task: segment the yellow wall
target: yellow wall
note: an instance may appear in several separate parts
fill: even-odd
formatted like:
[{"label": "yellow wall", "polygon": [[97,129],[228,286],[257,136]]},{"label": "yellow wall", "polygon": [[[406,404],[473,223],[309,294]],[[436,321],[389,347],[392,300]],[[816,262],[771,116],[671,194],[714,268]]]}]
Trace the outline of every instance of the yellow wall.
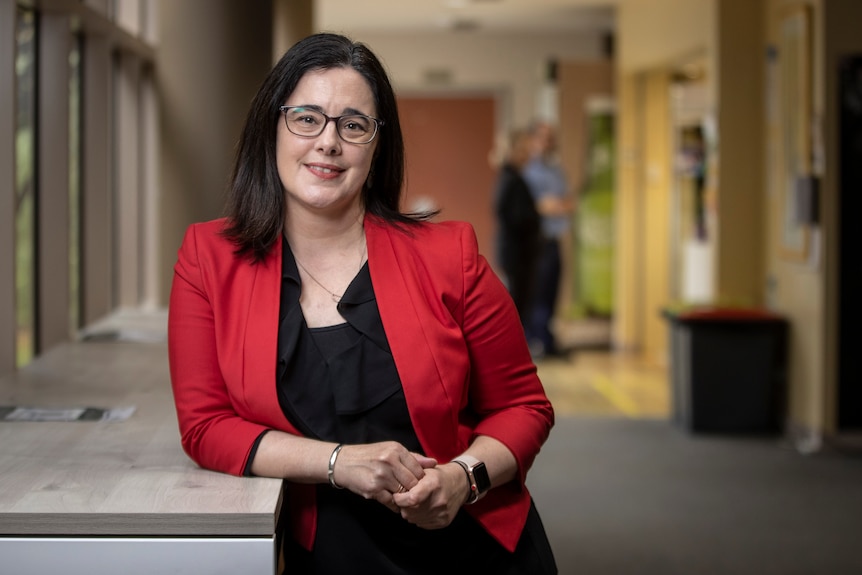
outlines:
[{"label": "yellow wall", "polygon": [[642,139],[643,145],[643,168],[641,209],[643,216],[641,241],[637,242],[640,252],[637,257],[643,263],[644,281],[640,284],[643,291],[640,298],[643,303],[641,311],[644,336],[642,348],[646,358],[661,363],[666,361],[668,342],[666,322],[659,312],[670,303],[670,213],[672,181],[671,168],[673,164],[671,144],[669,104],[670,71],[659,69],[646,74],[644,78],[643,102],[644,112]]},{"label": "yellow wall", "polygon": [[638,205],[641,172],[639,154],[639,109],[642,85],[637,74],[621,74],[618,80],[618,111],[616,133],[618,145],[617,158],[615,216],[614,309],[613,340],[616,347],[622,349],[635,349],[643,337],[643,329],[638,312],[641,307],[636,286],[640,285],[642,270],[637,255],[637,241],[640,235],[638,224],[640,212]]},{"label": "yellow wall", "polygon": [[[823,296],[823,274],[818,248],[809,244],[809,254],[802,258],[789,255],[781,242],[782,217],[784,196],[780,174],[782,166],[780,156],[775,159],[778,169],[770,169],[768,206],[770,214],[765,223],[769,248],[767,268],[773,284],[771,298],[775,309],[787,317],[791,324],[788,382],[788,416],[792,427],[800,430],[819,431],[825,428],[825,395],[824,362],[822,343],[825,335]],[[806,5],[810,8],[812,30],[819,26],[821,15],[814,3],[782,0],[770,0],[767,11],[767,36],[770,44],[778,45],[780,22],[795,7]],[[778,150],[785,135],[781,118],[780,95],[775,93],[771,101],[779,114],[768,123],[770,137],[769,150]],[[815,101],[822,101],[820,82],[814,81],[813,94]],[[776,69],[776,77],[780,80],[780,71]],[[820,104],[814,103],[813,108],[819,108]]]},{"label": "yellow wall", "polygon": [[716,0],[619,0],[617,11],[617,65],[622,72],[647,69],[667,65],[711,49],[714,43],[714,32]]},{"label": "yellow wall", "polygon": [[[803,258],[789,257],[781,241],[783,182],[779,169],[770,181],[770,217],[766,222],[770,247],[768,262],[769,273],[774,283],[773,299],[775,308],[788,317],[791,325],[789,364],[788,416],[792,427],[815,432],[824,431],[826,421],[823,343],[825,335],[824,316],[824,280],[821,250],[809,243],[809,254]],[[767,34],[770,44],[778,45],[781,20],[795,7],[809,6],[813,39],[812,48],[817,50],[822,14],[817,3],[782,0],[772,0],[768,3],[767,22]],[[816,81],[812,87],[812,114],[822,118],[822,83]],[[780,149],[781,141],[785,136],[779,115],[777,129],[770,131],[772,149]],[[780,91],[776,91],[770,105],[781,111]],[[817,57],[813,55],[813,66],[815,77],[822,75]],[[816,235],[819,230],[810,230]]]},{"label": "yellow wall", "polygon": [[[619,348],[644,350],[650,359],[663,362],[667,356],[666,327],[660,316],[660,309],[670,303],[670,200],[672,159],[668,88],[671,72],[692,58],[714,53],[715,0],[620,0],[617,11],[617,77],[619,110],[617,132],[619,146],[617,175],[615,293],[614,345]],[[711,76],[711,63],[707,63],[707,79]]]},{"label": "yellow wall", "polygon": [[[715,228],[711,239],[715,252],[714,289],[717,304],[762,305],[765,280],[762,226],[765,191],[763,171],[763,6],[746,0],[695,1],[657,0],[648,3],[623,1],[618,16],[621,48],[618,69],[623,90],[640,90],[640,94],[625,93],[620,100],[628,107],[620,117],[621,166],[619,175],[622,200],[617,241],[621,254],[618,263],[619,323],[615,330],[617,345],[643,350],[649,359],[663,361],[667,356],[667,326],[659,314],[662,308],[672,303],[672,285],[679,284],[670,263],[673,160],[670,108],[670,75],[694,60],[703,63],[708,96],[708,107],[717,125],[717,146],[710,165],[718,171],[710,176],[715,189],[707,208]],[[634,271],[620,269],[635,263]]]},{"label": "yellow wall", "polygon": [[[817,436],[836,432],[836,371],[837,317],[840,312],[836,300],[838,246],[837,229],[838,197],[837,164],[839,128],[837,114],[837,66],[840,55],[862,52],[862,37],[859,33],[859,24],[862,20],[862,4],[856,0],[770,0],[767,4],[766,22],[767,36],[771,44],[778,45],[780,23],[790,10],[807,5],[811,18],[812,44],[812,69],[811,118],[813,147],[811,169],[814,174],[821,177],[821,224],[810,230],[808,252],[803,259],[788,258],[781,246],[781,183],[774,168],[770,168],[769,211],[766,226],[769,253],[767,267],[774,284],[772,296],[776,308],[788,317],[792,325],[789,373],[789,422],[793,430]],[[781,119],[766,119],[770,137],[768,151],[779,145],[783,136]]]},{"label": "yellow wall", "polygon": [[716,69],[714,88],[718,105],[717,117],[718,135],[718,200],[716,204],[718,227],[715,276],[717,301],[733,305],[758,306],[763,304],[765,250],[762,233],[764,222],[765,179],[763,174],[764,126],[764,98],[763,93],[764,61],[763,10],[760,3],[747,0],[720,0],[717,5],[717,40],[714,60]]}]

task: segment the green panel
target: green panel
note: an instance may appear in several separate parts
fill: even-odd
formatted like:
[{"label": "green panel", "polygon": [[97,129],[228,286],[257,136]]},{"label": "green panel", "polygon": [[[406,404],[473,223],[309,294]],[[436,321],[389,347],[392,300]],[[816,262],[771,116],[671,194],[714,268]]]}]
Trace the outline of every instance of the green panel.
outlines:
[{"label": "green panel", "polygon": [[591,113],[589,120],[590,140],[588,144],[588,183],[581,195],[577,219],[577,238],[578,252],[576,278],[581,306],[585,312],[591,315],[610,316],[613,311],[614,209],[614,119],[611,113]]}]

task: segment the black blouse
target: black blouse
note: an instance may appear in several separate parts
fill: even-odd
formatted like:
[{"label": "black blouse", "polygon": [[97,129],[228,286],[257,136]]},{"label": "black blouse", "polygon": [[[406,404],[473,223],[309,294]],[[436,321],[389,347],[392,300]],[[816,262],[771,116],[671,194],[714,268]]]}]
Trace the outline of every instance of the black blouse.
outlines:
[{"label": "black blouse", "polygon": [[361,269],[343,295],[337,308],[347,323],[329,327],[312,329],[307,327],[299,302],[301,284],[294,258],[285,241],[283,253],[283,280],[281,293],[277,374],[279,403],[291,422],[307,436],[342,443],[369,443],[388,440],[398,441],[411,450],[421,453],[421,447],[412,427],[400,379],[393,360],[377,307],[367,263]]}]

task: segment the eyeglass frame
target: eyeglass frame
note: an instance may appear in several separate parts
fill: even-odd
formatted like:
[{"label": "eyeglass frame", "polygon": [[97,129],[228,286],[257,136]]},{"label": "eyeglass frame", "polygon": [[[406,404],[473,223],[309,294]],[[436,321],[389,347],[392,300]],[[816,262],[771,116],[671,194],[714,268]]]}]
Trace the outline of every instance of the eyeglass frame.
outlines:
[{"label": "eyeglass frame", "polygon": [[[332,117],[319,110],[305,106],[281,105],[278,109],[284,119],[285,125],[290,133],[299,137],[306,138],[312,138],[319,137],[325,130],[328,123],[333,122],[335,126],[335,130],[340,139],[349,144],[362,145],[367,145],[374,141],[385,121],[374,117],[359,113],[344,114],[336,117]],[[298,134],[291,129],[286,116],[288,111],[297,108],[307,108],[311,111],[321,115],[326,119],[322,126],[319,133],[312,135],[302,134]],[[365,142],[352,142],[343,137],[340,131],[338,121],[346,117],[355,117],[357,116],[374,121],[375,129],[373,134],[369,140]]]}]

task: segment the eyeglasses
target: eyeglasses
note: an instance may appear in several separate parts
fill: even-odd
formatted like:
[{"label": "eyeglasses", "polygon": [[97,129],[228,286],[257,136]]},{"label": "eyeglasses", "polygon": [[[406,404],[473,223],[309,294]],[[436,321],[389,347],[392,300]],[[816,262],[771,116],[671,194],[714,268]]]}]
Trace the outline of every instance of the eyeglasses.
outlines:
[{"label": "eyeglasses", "polygon": [[292,133],[301,137],[315,137],[320,135],[330,121],[335,123],[336,131],[340,138],[346,142],[356,144],[368,144],[375,138],[379,127],[383,125],[385,121],[361,114],[349,114],[336,117],[332,117],[305,106],[279,106],[280,111],[284,116],[286,127]]}]

